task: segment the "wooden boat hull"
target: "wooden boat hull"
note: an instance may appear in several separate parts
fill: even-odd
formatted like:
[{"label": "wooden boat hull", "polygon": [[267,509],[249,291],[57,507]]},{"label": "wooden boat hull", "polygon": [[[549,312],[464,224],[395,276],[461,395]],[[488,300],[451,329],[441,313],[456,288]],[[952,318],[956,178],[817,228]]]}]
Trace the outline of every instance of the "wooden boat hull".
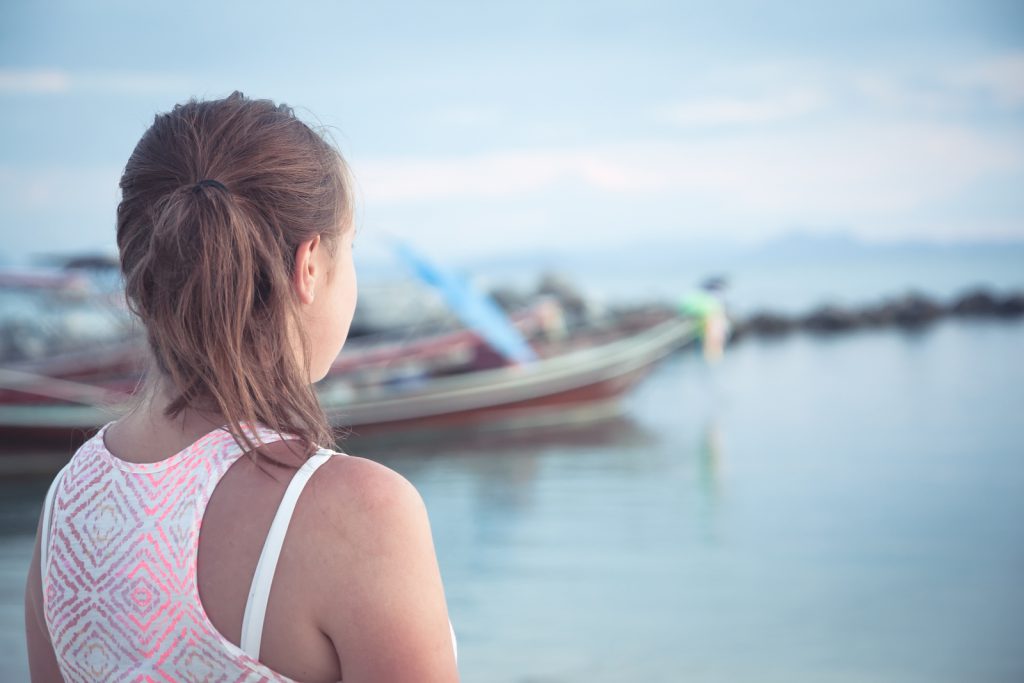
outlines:
[{"label": "wooden boat hull", "polygon": [[415,390],[365,392],[355,401],[332,408],[325,402],[325,409],[334,424],[351,426],[356,433],[369,434],[383,430],[414,427],[460,427],[482,423],[494,423],[503,426],[528,426],[606,417],[617,410],[616,400],[642,379],[657,361],[692,338],[694,326],[686,320],[669,320],[637,336],[543,360],[531,365],[507,367],[432,380]]},{"label": "wooden boat hull", "polygon": [[[407,429],[448,431],[469,428],[520,428],[604,419],[619,412],[618,399],[645,376],[659,359],[696,338],[697,330],[693,320],[672,318],[618,340],[545,358],[529,365],[505,367],[424,379],[410,384],[357,387],[349,385],[345,376],[330,376],[317,387],[325,413],[340,433],[350,431],[362,436]],[[124,411],[117,405],[81,405],[63,403],[0,404],[0,442],[5,446],[50,444],[71,449]]]}]

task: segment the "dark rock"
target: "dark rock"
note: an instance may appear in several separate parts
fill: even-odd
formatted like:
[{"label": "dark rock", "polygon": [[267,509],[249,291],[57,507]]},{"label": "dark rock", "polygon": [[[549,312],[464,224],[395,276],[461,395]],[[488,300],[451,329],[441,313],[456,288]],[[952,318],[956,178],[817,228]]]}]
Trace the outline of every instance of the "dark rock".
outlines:
[{"label": "dark rock", "polygon": [[887,303],[876,306],[864,308],[860,313],[860,317],[863,324],[869,326],[881,326],[893,324],[896,319],[896,308],[892,305]]},{"label": "dark rock", "polygon": [[964,294],[947,307],[918,292],[912,291],[900,297],[883,300],[880,304],[850,309],[830,304],[823,305],[800,318],[790,318],[771,311],[759,311],[742,320],[734,322],[731,340],[748,335],[777,335],[789,332],[798,327],[815,332],[836,332],[870,326],[897,325],[908,328],[921,327],[945,315],[1015,317],[1024,315],[1024,292],[1015,292],[1004,297],[998,297],[979,287]]},{"label": "dark rock", "polygon": [[987,291],[982,289],[978,289],[967,293],[962,296],[955,301],[950,308],[950,312],[955,315],[969,316],[980,315],[991,315],[997,312],[999,305],[995,298]]},{"label": "dark rock", "polygon": [[912,292],[897,299],[886,301],[878,308],[865,315],[865,319],[870,321],[874,324],[894,324],[906,327],[915,327],[928,323],[941,316],[945,312],[942,306],[920,293]]},{"label": "dark rock", "polygon": [[835,332],[858,327],[862,322],[858,314],[833,305],[823,305],[802,318],[802,324],[805,329],[818,332]]},{"label": "dark rock", "polygon": [[1024,315],[1024,293],[1019,292],[1007,296],[997,304],[996,314],[1002,317],[1016,317]]},{"label": "dark rock", "polygon": [[737,337],[747,334],[777,335],[791,332],[796,326],[795,321],[785,316],[769,312],[758,312],[734,324],[733,335]]}]

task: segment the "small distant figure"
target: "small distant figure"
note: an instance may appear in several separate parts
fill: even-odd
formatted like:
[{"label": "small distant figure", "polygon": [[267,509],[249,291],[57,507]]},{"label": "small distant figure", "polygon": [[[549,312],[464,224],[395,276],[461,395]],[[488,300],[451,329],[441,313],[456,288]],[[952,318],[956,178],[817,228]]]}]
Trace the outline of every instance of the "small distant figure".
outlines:
[{"label": "small distant figure", "polygon": [[685,294],[680,303],[680,309],[684,314],[698,318],[703,357],[710,364],[715,364],[721,360],[731,329],[731,323],[726,312],[724,292],[728,284],[724,277],[715,276],[704,280],[700,289]]},{"label": "small distant figure", "polygon": [[536,304],[540,318],[540,325],[545,338],[551,341],[562,341],[568,338],[569,333],[562,304],[558,299],[550,296],[541,296]]}]

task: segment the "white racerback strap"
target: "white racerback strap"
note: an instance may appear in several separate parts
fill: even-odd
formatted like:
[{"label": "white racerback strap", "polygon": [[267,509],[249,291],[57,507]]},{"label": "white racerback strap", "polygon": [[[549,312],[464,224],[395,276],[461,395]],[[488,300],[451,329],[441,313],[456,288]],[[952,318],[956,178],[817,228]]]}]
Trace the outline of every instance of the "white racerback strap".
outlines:
[{"label": "white racerback strap", "polygon": [[288,527],[300,494],[313,473],[335,453],[322,447],[302,465],[293,476],[284,494],[270,528],[253,577],[243,618],[240,642],[241,649],[258,661],[261,646],[262,634],[270,590]]},{"label": "white racerback strap", "polygon": [[[289,524],[300,494],[313,473],[334,454],[345,455],[322,448],[302,465],[293,477],[286,490],[271,526],[254,574],[243,618],[240,642],[241,649],[258,661],[261,646],[262,634],[271,586]],[[454,654],[457,660],[458,648],[454,629],[449,619],[449,626]]]},{"label": "white racerback strap", "polygon": [[52,515],[53,499],[68,465],[64,465],[55,476],[48,490],[44,500],[42,524],[40,542],[40,570],[41,582],[45,591],[48,554],[48,550],[52,521]]}]

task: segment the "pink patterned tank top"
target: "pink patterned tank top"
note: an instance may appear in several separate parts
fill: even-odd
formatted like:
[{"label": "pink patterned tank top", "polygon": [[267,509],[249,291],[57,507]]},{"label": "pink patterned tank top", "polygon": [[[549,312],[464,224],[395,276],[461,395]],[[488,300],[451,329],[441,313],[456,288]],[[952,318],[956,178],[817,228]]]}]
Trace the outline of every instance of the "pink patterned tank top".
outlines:
[{"label": "pink patterned tank top", "polygon": [[[66,682],[104,681],[244,683],[293,681],[257,660],[270,583],[297,494],[318,466],[337,453],[322,448],[299,469],[286,492],[258,563],[243,622],[241,647],[227,640],[213,625],[200,601],[197,584],[198,538],[204,511],[217,483],[244,451],[224,428],[212,431],[175,455],[156,463],[129,463],[107,451],[102,437],[110,423],[82,445],[53,482],[44,509],[41,567],[45,618],[59,665]],[[288,437],[260,425],[256,430],[242,425],[250,435],[257,433],[265,443]]]}]

